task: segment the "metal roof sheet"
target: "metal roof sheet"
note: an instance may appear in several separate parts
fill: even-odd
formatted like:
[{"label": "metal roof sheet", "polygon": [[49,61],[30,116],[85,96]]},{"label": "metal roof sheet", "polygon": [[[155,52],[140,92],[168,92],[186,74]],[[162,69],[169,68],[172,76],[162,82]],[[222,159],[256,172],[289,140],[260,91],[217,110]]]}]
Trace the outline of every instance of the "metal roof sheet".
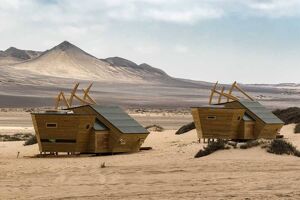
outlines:
[{"label": "metal roof sheet", "polygon": [[116,128],[122,133],[130,134],[131,133],[141,133],[143,134],[150,133],[136,121],[120,108],[121,107],[115,106],[109,106],[91,105],[92,108],[103,117],[107,120]]},{"label": "metal roof sheet", "polygon": [[243,100],[239,100],[239,101],[244,107],[255,115],[259,118],[266,123],[275,124],[279,124],[283,123],[282,121],[269,110],[263,106],[258,102],[257,101]]}]

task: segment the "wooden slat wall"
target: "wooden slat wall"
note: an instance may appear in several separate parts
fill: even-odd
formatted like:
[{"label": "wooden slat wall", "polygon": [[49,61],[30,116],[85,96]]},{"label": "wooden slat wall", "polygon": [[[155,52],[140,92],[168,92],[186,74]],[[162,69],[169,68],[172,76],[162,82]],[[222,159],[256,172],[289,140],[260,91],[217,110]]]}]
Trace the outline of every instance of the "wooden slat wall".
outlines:
[{"label": "wooden slat wall", "polygon": [[[89,140],[92,128],[95,120],[95,116],[89,115],[74,115],[70,114],[66,115],[59,115],[33,114],[32,116],[40,149],[40,151],[45,152],[87,152],[88,148]],[[76,143],[59,143],[41,142],[41,139],[55,139],[76,140]],[[48,123],[57,123],[57,128],[47,128],[46,125]]]},{"label": "wooden slat wall", "polygon": [[279,132],[283,125],[279,124],[269,124],[265,126],[264,127],[258,136],[258,138],[273,139],[275,139],[278,132]]},{"label": "wooden slat wall", "polygon": [[203,138],[202,128],[201,126],[200,117],[198,113],[199,113],[198,110],[198,108],[192,108],[191,111],[194,121],[197,133],[197,135],[199,139]]},{"label": "wooden slat wall", "polygon": [[[84,106],[82,107],[72,108],[75,114],[76,113],[92,114],[96,116],[105,126],[109,128],[109,139],[108,152],[119,152],[117,153],[126,152],[134,152],[139,151],[141,145],[139,141],[141,140],[139,139],[145,140],[148,135],[149,134],[124,134],[122,133],[117,129],[108,121],[92,109],[92,108],[88,106]],[[120,141],[121,138],[126,140],[126,144],[121,146]],[[97,152],[100,153],[102,152]]]},{"label": "wooden slat wall", "polygon": [[[230,139],[234,139],[238,137],[238,131],[239,125],[243,116],[245,112],[245,109],[234,109],[214,108],[199,108],[197,109],[202,129],[203,138],[209,138]],[[208,119],[208,116],[214,116],[217,118],[215,119]]]},{"label": "wooden slat wall", "polygon": [[94,152],[97,153],[101,153],[108,152],[109,150],[109,132],[107,131],[96,131],[95,134],[95,147]]},{"label": "wooden slat wall", "polygon": [[254,130],[255,122],[251,121],[244,121],[242,120],[239,126],[238,137],[237,139],[254,139]]}]

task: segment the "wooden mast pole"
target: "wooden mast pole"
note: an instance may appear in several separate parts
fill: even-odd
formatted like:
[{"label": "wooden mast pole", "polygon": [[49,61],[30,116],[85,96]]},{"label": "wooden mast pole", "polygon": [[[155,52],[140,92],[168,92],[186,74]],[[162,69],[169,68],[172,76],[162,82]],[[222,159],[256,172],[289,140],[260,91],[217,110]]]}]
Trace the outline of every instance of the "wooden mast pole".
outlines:
[{"label": "wooden mast pole", "polygon": [[218,82],[219,81],[217,81],[211,90],[211,94],[209,100],[209,105],[213,104],[212,103],[212,99],[214,94],[215,93]]},{"label": "wooden mast pole", "polygon": [[74,88],[73,89],[71,93],[71,95],[68,102],[69,102],[69,105],[72,106],[73,100],[73,98],[76,92],[79,85],[79,83],[76,83]]},{"label": "wooden mast pole", "polygon": [[224,94],[225,87],[222,87],[221,94],[219,95],[218,104],[220,104],[222,99],[222,95]]},{"label": "wooden mast pole", "polygon": [[[231,95],[235,86],[237,82],[235,81],[232,85],[228,93],[229,94]],[[227,98],[227,102],[229,102],[229,98]]]},{"label": "wooden mast pole", "polygon": [[250,96],[241,88],[236,84],[235,83],[235,88],[238,90],[248,98],[253,101],[255,100]]}]

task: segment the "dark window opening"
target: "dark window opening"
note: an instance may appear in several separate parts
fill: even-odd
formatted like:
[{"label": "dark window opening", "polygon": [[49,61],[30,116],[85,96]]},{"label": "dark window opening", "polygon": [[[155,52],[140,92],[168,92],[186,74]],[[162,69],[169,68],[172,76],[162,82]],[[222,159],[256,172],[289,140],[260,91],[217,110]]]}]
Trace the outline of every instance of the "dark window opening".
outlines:
[{"label": "dark window opening", "polygon": [[86,124],[86,129],[89,129],[90,127],[89,123],[87,126]]},{"label": "dark window opening", "polygon": [[240,115],[237,120],[241,120],[241,119]]},{"label": "dark window opening", "polygon": [[216,118],[216,116],[207,116],[207,119],[211,120],[215,120]]},{"label": "dark window opening", "polygon": [[76,143],[76,140],[66,139],[41,139],[41,142],[48,143]]},{"label": "dark window opening", "polygon": [[49,128],[57,128],[57,123],[46,123],[46,127]]}]

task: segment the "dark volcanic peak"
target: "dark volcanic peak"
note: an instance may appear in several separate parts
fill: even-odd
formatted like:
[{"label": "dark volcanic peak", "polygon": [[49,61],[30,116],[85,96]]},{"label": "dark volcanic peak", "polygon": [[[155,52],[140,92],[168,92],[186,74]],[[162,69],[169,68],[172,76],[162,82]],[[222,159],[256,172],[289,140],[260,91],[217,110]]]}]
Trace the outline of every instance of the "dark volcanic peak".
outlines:
[{"label": "dark volcanic peak", "polygon": [[3,52],[6,56],[19,59],[20,60],[27,60],[40,56],[42,52],[39,51],[25,50],[18,49],[14,47],[11,47],[9,48]]},{"label": "dark volcanic peak", "polygon": [[54,49],[59,49],[63,51],[70,49],[80,49],[78,47],[74,45],[67,41],[63,41],[63,42],[53,48]]},{"label": "dark volcanic peak", "polygon": [[0,57],[6,57],[7,55],[4,51],[0,51]]},{"label": "dark volcanic peak", "polygon": [[18,58],[23,60],[27,60],[31,58],[26,52],[25,50],[21,50],[14,47],[11,47],[6,50],[5,51],[6,54],[12,57]]}]

